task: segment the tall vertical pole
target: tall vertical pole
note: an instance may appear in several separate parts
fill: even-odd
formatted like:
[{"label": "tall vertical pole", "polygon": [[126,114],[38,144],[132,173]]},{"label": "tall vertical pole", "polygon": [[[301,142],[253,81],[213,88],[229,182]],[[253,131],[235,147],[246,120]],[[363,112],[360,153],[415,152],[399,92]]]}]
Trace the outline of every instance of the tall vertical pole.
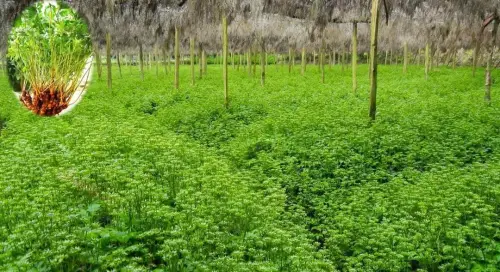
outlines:
[{"label": "tall vertical pole", "polygon": [[492,36],[490,47],[490,53],[487,62],[486,75],[485,73],[486,80],[485,97],[485,101],[489,106],[491,103],[491,90],[492,84],[491,73],[492,63],[495,51],[497,33],[498,31],[499,23],[497,19],[494,19],[493,23],[493,27]]},{"label": "tall vertical pole", "polygon": [[195,40],[196,39],[192,38],[190,40],[190,51],[191,77],[191,81],[192,85],[195,85]]},{"label": "tall vertical pole", "polygon": [[306,71],[306,64],[307,66],[306,61],[307,61],[306,58],[306,50],[304,46],[302,49],[302,71],[301,69],[302,76],[304,76]]},{"label": "tall vertical pole", "polygon": [[353,93],[357,93],[357,52],[358,54],[357,47],[357,23],[355,22],[353,23],[352,40],[352,75]]},{"label": "tall vertical pole", "polygon": [[107,71],[107,83],[108,89],[112,90],[112,73],[111,54],[111,36],[109,32],[106,35],[106,53]]},{"label": "tall vertical pole", "polygon": [[430,68],[430,47],[429,43],[426,43],[425,54],[425,74],[426,80],[428,80]]},{"label": "tall vertical pole", "polygon": [[139,46],[139,57],[140,67],[141,77],[143,81],[144,79],[144,58],[143,49],[142,42]]},{"label": "tall vertical pole", "polygon": [[267,59],[266,48],[264,39],[262,39],[261,44],[261,85],[263,86],[265,85],[266,73],[266,65]]},{"label": "tall vertical pole", "polygon": [[370,58],[370,70],[371,74],[370,79],[370,108],[369,113],[371,120],[376,120],[377,103],[376,105],[377,97],[377,82],[378,64],[377,60],[378,44],[379,18],[379,0],[372,0],[371,21],[371,35]]},{"label": "tall vertical pole", "polygon": [[203,48],[201,44],[200,44],[198,48],[199,67],[199,79],[201,80],[203,77]]},{"label": "tall vertical pole", "polygon": [[408,62],[408,44],[405,40],[404,47],[404,64],[403,73],[406,74],[407,74]]},{"label": "tall vertical pole", "polygon": [[226,108],[229,108],[229,96],[228,75],[228,64],[227,66],[228,58],[228,36],[227,19],[225,15],[224,15],[222,19],[223,37],[222,36],[223,42],[223,72],[224,90],[225,102],[224,104]]},{"label": "tall vertical pole", "polygon": [[121,64],[120,51],[118,51],[117,54],[117,62],[119,70],[120,78],[122,78],[122,73]]},{"label": "tall vertical pole", "polygon": [[322,76],[322,83],[325,83],[325,49],[325,43],[323,39],[322,41],[322,45],[320,51],[320,68]]},{"label": "tall vertical pole", "polygon": [[180,52],[179,35],[179,31],[177,26],[175,26],[175,47],[174,51],[175,57],[175,66],[174,85],[175,89],[179,90],[179,78],[180,58]]},{"label": "tall vertical pole", "polygon": [[102,62],[101,58],[99,45],[96,45],[94,49],[95,58],[97,66],[98,78],[98,80],[101,80],[102,76]]},{"label": "tall vertical pole", "polygon": [[163,63],[165,74],[168,74],[167,63],[167,56],[166,51],[167,49],[165,44],[162,48],[162,55]]}]

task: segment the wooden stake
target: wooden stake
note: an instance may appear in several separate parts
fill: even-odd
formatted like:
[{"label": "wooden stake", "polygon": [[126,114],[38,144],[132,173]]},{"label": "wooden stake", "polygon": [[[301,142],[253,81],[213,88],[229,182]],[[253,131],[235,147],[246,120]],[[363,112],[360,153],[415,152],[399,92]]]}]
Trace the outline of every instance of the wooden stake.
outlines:
[{"label": "wooden stake", "polygon": [[158,49],[155,45],[154,51],[154,55],[153,57],[155,62],[156,72],[156,76],[159,77],[159,64],[160,66],[159,58],[159,54]]},{"label": "wooden stake", "polygon": [[111,36],[109,32],[106,35],[106,53],[107,73],[107,83],[108,89],[112,90],[112,72],[111,53]]},{"label": "wooden stake", "polygon": [[190,40],[190,51],[191,77],[191,81],[192,85],[195,85],[195,40],[196,39],[192,38]]},{"label": "wooden stake", "polygon": [[304,46],[302,49],[302,68],[301,72],[302,76],[304,76],[306,71],[306,64],[307,66],[306,61],[307,63],[306,56],[306,50]]},{"label": "wooden stake", "polygon": [[199,79],[201,80],[203,77],[203,52],[202,54],[203,49],[201,43],[198,47],[198,51],[199,67]]},{"label": "wooden stake", "polygon": [[498,31],[499,23],[497,19],[496,18],[493,22],[493,27],[491,43],[490,48],[490,53],[487,62],[487,66],[485,76],[486,80],[485,89],[485,101],[489,106],[491,103],[491,90],[492,84],[491,73],[492,63],[495,51],[497,33]]},{"label": "wooden stake", "polygon": [[320,68],[322,76],[322,83],[325,83],[325,49],[325,43],[323,39],[322,40],[322,45],[320,51]]},{"label": "wooden stake", "polygon": [[266,73],[266,59],[267,59],[265,43],[264,39],[262,39],[261,44],[261,65],[261,86],[263,86],[265,85]]},{"label": "wooden stake", "polygon": [[178,90],[179,88],[179,78],[180,58],[180,52],[179,31],[177,26],[175,26],[175,47],[174,51],[175,59],[175,65],[174,84],[174,88]]},{"label": "wooden stake", "polygon": [[144,82],[144,58],[143,49],[142,42],[139,46],[139,57],[140,67],[141,77]]},{"label": "wooden stake", "polygon": [[357,47],[357,23],[355,22],[353,23],[352,40],[352,81],[353,93],[357,93],[357,52],[358,54]]},{"label": "wooden stake", "polygon": [[228,36],[227,19],[225,15],[224,15],[222,19],[223,37],[222,36],[223,42],[223,70],[224,92],[224,98],[225,96],[224,105],[225,105],[226,109],[229,108],[229,95],[228,74],[228,64],[227,66],[228,58]]},{"label": "wooden stake", "polygon": [[430,47],[429,43],[426,44],[425,53],[425,72],[426,80],[428,80],[430,68]]},{"label": "wooden stake", "polygon": [[371,32],[370,61],[370,69],[371,73],[370,80],[370,117],[373,122],[376,118],[377,104],[377,89],[378,65],[377,61],[378,43],[379,19],[379,0],[372,0],[371,21]]},{"label": "wooden stake", "polygon": [[404,47],[404,62],[403,73],[406,74],[407,74],[408,62],[408,44],[405,40]]},{"label": "wooden stake", "polygon": [[100,81],[102,78],[102,64],[100,52],[99,45],[96,45],[94,49],[96,62],[97,66],[98,80]]}]

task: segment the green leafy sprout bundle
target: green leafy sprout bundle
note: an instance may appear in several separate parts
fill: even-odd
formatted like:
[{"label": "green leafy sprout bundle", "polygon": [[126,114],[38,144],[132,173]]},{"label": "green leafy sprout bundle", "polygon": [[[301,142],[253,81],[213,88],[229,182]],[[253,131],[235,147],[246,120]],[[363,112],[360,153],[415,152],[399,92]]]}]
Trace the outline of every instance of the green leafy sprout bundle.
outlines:
[{"label": "green leafy sprout bundle", "polygon": [[87,26],[74,10],[63,5],[37,3],[25,10],[15,23],[9,39],[8,59],[15,66],[14,77],[21,83],[21,100],[26,107],[36,114],[43,116],[52,116],[58,114],[68,107],[71,98],[77,90],[84,72],[86,63],[92,52],[92,43]]}]

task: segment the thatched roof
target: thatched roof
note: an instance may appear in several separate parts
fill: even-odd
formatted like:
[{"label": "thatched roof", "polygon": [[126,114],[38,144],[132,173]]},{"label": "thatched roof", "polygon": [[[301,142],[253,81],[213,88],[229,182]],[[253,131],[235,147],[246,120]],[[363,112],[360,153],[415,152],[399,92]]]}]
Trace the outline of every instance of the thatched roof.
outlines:
[{"label": "thatched roof", "polygon": [[[263,39],[270,51],[284,51],[291,46],[297,48],[318,48],[322,39],[330,48],[350,45],[352,22],[359,22],[360,51],[367,50],[369,37],[368,26],[371,2],[366,0],[71,0],[67,0],[87,21],[95,42],[103,44],[106,31],[110,32],[113,38],[114,47],[123,50],[135,50],[140,42],[146,49],[171,44],[174,26],[178,26],[182,33],[182,45],[187,46],[190,37],[193,37],[208,50],[215,51],[220,48],[220,17],[225,14],[229,19],[230,48],[238,51],[247,50]],[[422,48],[427,40],[435,46],[472,48],[475,35],[483,19],[493,13],[499,13],[500,0],[386,0],[383,9],[384,23],[381,27],[381,49],[398,49],[406,41],[412,49]],[[34,0],[5,0],[0,3],[0,50],[4,50],[7,36],[14,18]],[[389,15],[389,21],[385,21],[385,14]]]}]

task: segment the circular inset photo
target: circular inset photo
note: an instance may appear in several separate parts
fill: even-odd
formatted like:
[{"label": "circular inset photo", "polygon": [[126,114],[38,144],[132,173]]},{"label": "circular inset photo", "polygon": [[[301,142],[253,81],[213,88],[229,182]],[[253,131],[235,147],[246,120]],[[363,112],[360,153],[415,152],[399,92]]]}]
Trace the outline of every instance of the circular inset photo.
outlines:
[{"label": "circular inset photo", "polygon": [[64,114],[80,101],[90,78],[92,61],[92,42],[87,25],[81,17],[69,6],[53,1],[46,1],[37,3],[24,10],[14,24],[8,40],[7,65],[10,80],[14,88],[14,92],[25,107],[34,113],[41,116],[53,116]]}]

